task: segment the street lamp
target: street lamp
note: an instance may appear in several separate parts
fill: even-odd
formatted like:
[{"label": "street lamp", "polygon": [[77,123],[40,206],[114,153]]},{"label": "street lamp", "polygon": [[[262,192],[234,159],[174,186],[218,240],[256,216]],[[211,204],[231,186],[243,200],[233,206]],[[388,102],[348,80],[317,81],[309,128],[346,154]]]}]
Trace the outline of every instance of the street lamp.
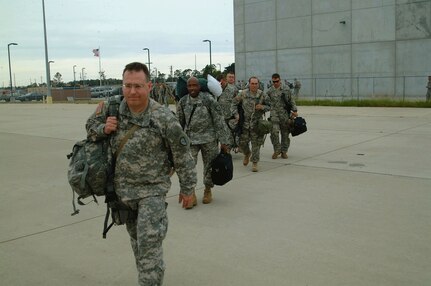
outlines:
[{"label": "street lamp", "polygon": [[151,70],[150,63],[151,65],[150,60],[150,52],[149,48],[143,48],[143,50],[147,50],[148,58],[148,67],[149,73]]},{"label": "street lamp", "polygon": [[47,35],[46,26],[45,7],[44,0],[42,0],[43,20],[44,34],[45,54],[46,71],[47,85],[47,103],[51,104],[52,102],[51,90],[50,77],[50,72],[48,58],[48,54]]},{"label": "street lamp", "polygon": [[75,81],[76,83],[76,74],[75,69],[76,65],[74,65],[73,68],[73,76],[74,80],[73,85],[73,98],[74,100],[76,95],[75,93],[76,85]]},{"label": "street lamp", "polygon": [[19,45],[16,43],[10,43],[7,45],[8,49],[8,54],[9,66],[10,82],[10,95],[12,96],[13,91],[12,80],[11,66],[10,55],[10,46],[13,45]]},{"label": "street lamp", "polygon": [[84,79],[84,71],[85,67],[84,67],[81,69],[82,73],[81,71],[82,78],[83,86],[85,86],[84,82],[85,84]]},{"label": "street lamp", "polygon": [[[50,64],[55,62],[53,61],[48,61],[49,75],[50,73]],[[49,79],[46,80],[49,81],[50,81],[50,77]]]},{"label": "street lamp", "polygon": [[209,44],[209,48],[210,62],[210,68],[212,68],[212,62],[211,47],[211,41],[207,39],[202,41],[204,42],[208,42]]}]

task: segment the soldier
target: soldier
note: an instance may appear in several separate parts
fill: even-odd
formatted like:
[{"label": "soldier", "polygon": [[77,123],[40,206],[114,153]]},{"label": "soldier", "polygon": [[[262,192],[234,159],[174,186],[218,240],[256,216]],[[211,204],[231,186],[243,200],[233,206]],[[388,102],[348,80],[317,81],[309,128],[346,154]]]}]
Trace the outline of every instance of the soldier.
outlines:
[{"label": "soldier", "polygon": [[236,125],[235,122],[231,109],[232,102],[238,91],[234,84],[229,82],[229,77],[231,82],[233,76],[233,83],[235,82],[234,74],[230,72],[225,76],[221,75],[218,79],[222,87],[222,93],[218,98],[218,102],[222,110],[225,122],[230,130],[230,139],[229,141],[233,144],[232,147],[235,148],[237,147],[237,142],[235,134]]},{"label": "soldier", "polygon": [[426,102],[429,102],[431,97],[431,76],[429,76],[428,79],[427,87]]},{"label": "soldier", "polygon": [[235,76],[234,72],[230,71],[231,72],[227,72],[226,76],[226,80],[230,87],[232,87],[237,93],[238,89],[236,85],[235,84]]},{"label": "soldier", "polygon": [[296,78],[294,78],[294,99],[297,100],[299,96],[299,91],[301,87],[301,82]]},{"label": "soldier", "polygon": [[[259,79],[254,76],[249,79],[248,83],[249,87],[247,89],[240,91],[237,97],[233,101],[232,108],[232,112],[235,116],[236,120],[239,120],[240,116],[238,112],[238,105],[241,104],[244,111],[244,122],[242,128],[242,133],[240,139],[239,146],[244,154],[243,165],[247,166],[251,157],[253,163],[252,168],[253,173],[258,171],[258,164],[260,157],[260,147],[263,145],[265,136],[257,134],[256,129],[258,120],[262,118],[265,113],[270,110],[270,102],[268,96],[259,89]],[[251,151],[249,145],[250,141],[251,143]]]},{"label": "soldier", "polygon": [[[200,85],[197,77],[190,77],[187,82],[188,94],[182,97],[177,105],[177,117],[186,134],[189,136],[191,144],[191,152],[196,164],[197,162],[198,152],[201,151],[204,166],[203,171],[203,182],[205,186],[203,200],[201,201],[205,204],[211,203],[212,199],[211,189],[214,185],[211,178],[211,163],[219,152],[218,142],[220,142],[222,151],[229,152],[228,147],[229,143],[229,131],[224,121],[222,111],[219,104],[215,100],[211,94],[200,91]],[[192,207],[197,205],[196,195],[194,195],[193,205],[188,207]]]},{"label": "soldier", "polygon": [[156,80],[155,85],[153,85],[151,90],[150,93],[150,98],[154,100],[155,101],[160,103],[159,100],[159,87],[160,85],[158,81],[157,82]]},{"label": "soldier", "polygon": [[169,102],[168,101],[170,96],[169,93],[170,91],[166,83],[162,82],[159,87],[159,103],[166,106],[167,107],[169,106]]},{"label": "soldier", "polygon": [[[270,138],[272,143],[274,152],[271,159],[276,159],[281,154],[282,159],[287,159],[288,157],[287,153],[290,145],[290,140],[289,136],[290,130],[290,119],[297,116],[297,108],[290,89],[286,86],[282,86],[281,83],[280,75],[275,72],[272,76],[272,80],[273,86],[266,92],[271,102],[271,107],[270,118],[273,125]],[[281,143],[280,140],[279,134],[281,134]]]},{"label": "soldier", "polygon": [[149,98],[151,87],[150,77],[147,66],[141,63],[134,62],[127,65],[123,72],[123,91],[124,97],[119,106],[118,118],[114,116],[107,116],[107,104],[101,103],[87,121],[86,127],[89,138],[96,140],[102,139],[110,135],[110,142],[114,154],[119,149],[119,145],[130,129],[138,127],[123,147],[116,161],[114,182],[116,194],[121,201],[137,214],[135,221],[126,223],[135,257],[138,273],[139,285],[163,285],[164,268],[162,242],[166,235],[168,224],[165,202],[165,198],[171,184],[170,177],[171,164],[169,158],[170,152],[180,183],[179,201],[185,209],[193,203],[193,195],[196,184],[196,175],[195,164],[190,152],[189,139],[183,131],[178,121],[170,110]]}]

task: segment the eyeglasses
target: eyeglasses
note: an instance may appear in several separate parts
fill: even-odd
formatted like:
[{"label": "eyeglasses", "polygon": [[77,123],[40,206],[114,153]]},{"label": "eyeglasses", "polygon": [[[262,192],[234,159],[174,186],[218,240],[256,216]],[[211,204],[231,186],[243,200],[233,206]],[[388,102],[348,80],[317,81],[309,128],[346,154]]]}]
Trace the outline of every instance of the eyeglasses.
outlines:
[{"label": "eyeglasses", "polygon": [[272,83],[277,83],[281,80],[273,80]]},{"label": "eyeglasses", "polygon": [[123,87],[127,89],[131,89],[134,88],[135,90],[139,90],[144,88],[145,86],[145,84],[131,84],[127,83],[129,84],[123,84]]}]

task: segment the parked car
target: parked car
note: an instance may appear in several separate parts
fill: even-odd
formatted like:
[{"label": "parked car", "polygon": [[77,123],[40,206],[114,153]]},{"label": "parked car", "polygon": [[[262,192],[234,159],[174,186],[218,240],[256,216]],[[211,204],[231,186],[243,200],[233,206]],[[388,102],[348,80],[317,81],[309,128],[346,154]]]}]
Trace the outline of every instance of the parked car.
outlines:
[{"label": "parked car", "polygon": [[112,96],[115,95],[123,95],[122,87],[121,86],[119,87],[115,87],[111,90],[111,94]]},{"label": "parked car", "polygon": [[90,90],[92,99],[93,98],[102,98],[110,96],[111,87],[107,86],[102,86],[100,87],[92,87]]},{"label": "parked car", "polygon": [[0,97],[0,101],[4,101],[3,100],[7,102],[11,101],[10,100],[10,97],[12,97],[8,94],[1,94]]},{"label": "parked car", "polygon": [[26,101],[34,101],[32,100],[38,101],[42,101],[45,95],[33,92],[32,92],[24,95],[17,96],[15,99],[21,101],[21,102]]}]

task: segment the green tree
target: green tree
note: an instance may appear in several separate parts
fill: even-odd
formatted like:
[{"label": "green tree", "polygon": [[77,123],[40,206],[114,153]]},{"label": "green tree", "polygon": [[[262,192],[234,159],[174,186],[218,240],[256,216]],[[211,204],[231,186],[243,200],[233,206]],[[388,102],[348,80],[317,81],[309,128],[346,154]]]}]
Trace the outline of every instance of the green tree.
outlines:
[{"label": "green tree", "polygon": [[188,78],[191,76],[193,71],[190,69],[184,69],[186,70],[182,71],[181,76]]},{"label": "green tree", "polygon": [[207,65],[203,70],[202,68],[201,74],[202,72],[202,77],[206,79],[208,75],[209,74],[216,78],[221,74],[222,74],[222,72],[216,69],[215,66],[216,65],[209,66],[211,65]]},{"label": "green tree", "polygon": [[235,63],[232,63],[232,64],[224,68],[224,72],[222,73],[228,74],[226,73],[231,72],[235,73]]},{"label": "green tree", "polygon": [[53,86],[57,86],[55,87],[61,86],[62,81],[62,77],[61,73],[57,72],[54,76],[53,81]]}]

